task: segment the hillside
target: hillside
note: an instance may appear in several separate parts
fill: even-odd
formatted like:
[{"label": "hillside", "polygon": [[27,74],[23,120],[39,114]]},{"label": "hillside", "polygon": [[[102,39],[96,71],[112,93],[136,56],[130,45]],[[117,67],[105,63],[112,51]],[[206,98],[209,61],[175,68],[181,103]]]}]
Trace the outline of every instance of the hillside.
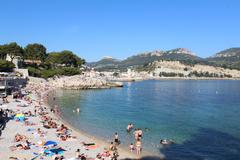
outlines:
[{"label": "hillside", "polygon": [[147,52],[143,53],[132,56],[124,60],[118,60],[110,57],[104,58],[101,60],[96,62],[88,63],[88,66],[95,68],[98,71],[126,71],[128,67],[129,68],[133,68],[142,71],[140,70],[145,70],[145,71],[149,70],[149,64],[155,61],[178,61],[186,65],[192,65],[192,66],[197,64],[206,65],[217,67],[221,67],[225,68],[234,69],[240,70],[240,48],[230,48],[215,54],[215,55],[205,59],[197,56],[194,53],[187,49],[183,48],[177,48],[170,50],[166,51],[162,51],[156,50],[157,51]]},{"label": "hillside", "polygon": [[119,60],[115,59],[111,57],[105,57],[99,61],[95,62],[87,63],[88,66],[91,67],[95,68],[96,70],[103,71],[111,69],[112,70],[116,70],[118,69],[118,65],[122,62]]},{"label": "hillside", "polygon": [[156,61],[152,63],[151,63],[149,68],[151,68],[150,72],[154,73],[155,76],[166,77],[200,77],[219,78],[239,78],[240,76],[240,71],[238,70],[224,69],[224,68],[206,65],[197,64],[193,66],[184,64],[178,61]]},{"label": "hillside", "polygon": [[237,69],[240,70],[240,48],[229,48],[231,49],[227,49],[217,53],[214,56],[207,58],[207,62],[208,61],[212,63],[215,63],[216,65],[221,66],[225,68]]},{"label": "hillside", "polygon": [[187,49],[182,48],[178,48],[176,49],[165,51],[156,51],[148,52],[132,56],[124,60],[120,61],[119,61],[115,59],[103,59],[97,62],[89,63],[89,66],[94,68],[99,71],[116,71],[114,70],[126,71],[128,67],[129,68],[135,68],[147,66],[150,63],[161,60],[174,61],[179,61],[183,63],[191,65],[199,63],[204,64],[208,63],[203,59],[197,56],[193,53]]}]

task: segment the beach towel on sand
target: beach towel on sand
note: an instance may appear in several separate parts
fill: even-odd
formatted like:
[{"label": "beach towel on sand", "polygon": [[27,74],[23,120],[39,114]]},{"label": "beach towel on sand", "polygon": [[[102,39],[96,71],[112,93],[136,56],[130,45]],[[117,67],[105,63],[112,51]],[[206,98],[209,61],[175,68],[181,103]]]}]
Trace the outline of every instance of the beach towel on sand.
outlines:
[{"label": "beach towel on sand", "polygon": [[95,149],[99,147],[100,146],[96,144],[94,145],[86,146],[85,149],[90,150],[91,149]]}]

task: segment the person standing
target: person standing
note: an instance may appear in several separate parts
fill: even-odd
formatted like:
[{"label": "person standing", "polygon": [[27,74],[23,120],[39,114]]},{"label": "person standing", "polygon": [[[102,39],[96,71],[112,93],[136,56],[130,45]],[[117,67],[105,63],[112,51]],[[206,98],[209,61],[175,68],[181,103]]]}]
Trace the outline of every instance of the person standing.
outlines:
[{"label": "person standing", "polygon": [[120,143],[118,133],[116,132],[114,136],[114,141],[116,145],[119,145]]},{"label": "person standing", "polygon": [[77,149],[75,153],[75,157],[76,159],[80,159],[80,149]]},{"label": "person standing", "polygon": [[139,139],[137,139],[136,144],[136,151],[138,155],[141,154],[141,148],[142,150],[141,145],[141,140]]}]

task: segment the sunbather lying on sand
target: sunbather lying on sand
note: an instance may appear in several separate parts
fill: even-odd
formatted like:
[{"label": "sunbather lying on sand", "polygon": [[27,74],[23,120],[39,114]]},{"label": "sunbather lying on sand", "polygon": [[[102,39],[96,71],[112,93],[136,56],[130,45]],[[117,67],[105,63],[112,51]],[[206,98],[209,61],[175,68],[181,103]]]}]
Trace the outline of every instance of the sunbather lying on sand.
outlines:
[{"label": "sunbather lying on sand", "polygon": [[27,139],[28,138],[24,135],[21,135],[17,133],[15,136],[15,137],[14,141],[17,142],[19,142]]},{"label": "sunbather lying on sand", "polygon": [[26,120],[24,123],[24,125],[28,126],[32,126],[37,124]]},{"label": "sunbather lying on sand", "polygon": [[18,144],[14,146],[12,146],[10,147],[11,151],[20,150],[29,150],[30,148],[31,143],[27,140],[23,143]]}]

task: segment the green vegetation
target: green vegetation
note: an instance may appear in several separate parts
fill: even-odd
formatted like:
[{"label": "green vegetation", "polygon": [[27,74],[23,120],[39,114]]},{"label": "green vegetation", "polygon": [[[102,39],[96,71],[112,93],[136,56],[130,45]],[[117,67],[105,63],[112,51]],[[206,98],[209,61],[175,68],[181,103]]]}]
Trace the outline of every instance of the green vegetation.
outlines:
[{"label": "green vegetation", "polygon": [[129,68],[135,69],[138,71],[151,71],[152,67],[151,63],[155,61],[178,61],[182,63],[183,64],[193,66],[197,64],[206,65],[217,67],[221,67],[231,69],[235,69],[240,70],[240,48],[231,48],[218,53],[218,56],[207,58],[201,58],[192,54],[182,53],[181,49],[176,49],[168,51],[157,51],[140,54],[133,56],[121,61],[113,59],[104,59],[97,62],[87,64],[90,66],[95,68],[96,70],[101,71],[126,71],[128,67]]},{"label": "green vegetation", "polygon": [[190,54],[182,53],[175,53],[179,51],[178,50],[177,50],[170,51],[155,51],[154,54],[152,53],[154,52],[150,52],[143,54],[132,56],[122,61],[117,61],[114,59],[104,59],[94,63],[90,63],[89,65],[99,71],[127,71],[127,68],[131,68],[130,67],[139,71],[150,71],[150,69],[152,69],[149,64],[155,61],[162,61],[160,60],[169,61],[179,61],[184,64],[194,66],[192,65],[199,64],[208,64],[208,62],[201,58]]},{"label": "green vegetation", "polygon": [[29,73],[30,76],[46,78],[50,78],[51,77],[64,75],[69,76],[79,74],[82,72],[77,68],[63,67],[55,69],[40,69],[32,67],[28,67]]},{"label": "green vegetation", "polygon": [[49,53],[46,59],[45,64],[52,67],[52,68],[56,68],[60,66],[71,67],[79,67],[86,62],[85,61],[85,60],[80,58],[73,53],[73,52],[66,50],[65,50],[61,52],[53,52]]},{"label": "green vegetation", "polygon": [[159,75],[161,77],[184,77],[184,74],[180,73],[168,72],[160,72]]},{"label": "green vegetation", "polygon": [[235,69],[240,70],[240,48],[229,48],[231,49],[227,49],[220,52],[216,54],[215,55],[215,56],[207,58],[207,61],[216,65],[217,66],[230,69]]},{"label": "green vegetation", "polygon": [[13,59],[17,56],[18,56],[22,57],[24,52],[24,51],[16,42],[12,42],[12,43],[1,45],[0,46],[0,59],[5,60],[6,58],[7,53],[10,57],[11,59],[11,63]]},{"label": "green vegetation", "polygon": [[190,72],[188,76],[191,77],[204,77],[217,78],[221,78],[226,77],[231,78],[232,76],[227,74],[221,75],[214,73],[205,72],[201,72],[193,71],[194,72]]},{"label": "green vegetation", "polygon": [[46,48],[41,44],[33,43],[35,44],[28,44],[24,49],[25,53],[24,55],[24,59],[35,60],[41,60],[39,61],[44,62],[45,58],[47,57]]},{"label": "green vegetation", "polygon": [[6,72],[10,72],[14,69],[12,68],[15,68],[15,65],[11,62],[4,60],[0,60],[0,72],[4,72],[2,71]]},{"label": "green vegetation", "polygon": [[3,71],[11,71],[15,67],[13,63],[6,61],[5,60],[7,55],[9,55],[11,59],[11,62],[17,55],[21,60],[22,66],[23,68],[27,68],[29,70],[29,74],[30,76],[46,78],[63,75],[69,75],[67,76],[79,74],[81,73],[80,67],[84,64],[85,64],[85,60],[79,57],[71,51],[67,50],[66,50],[59,52],[55,52],[47,53],[47,50],[45,46],[41,44],[36,43],[30,44],[27,45],[24,49],[15,42],[7,44],[1,45],[0,46],[0,70]]}]

